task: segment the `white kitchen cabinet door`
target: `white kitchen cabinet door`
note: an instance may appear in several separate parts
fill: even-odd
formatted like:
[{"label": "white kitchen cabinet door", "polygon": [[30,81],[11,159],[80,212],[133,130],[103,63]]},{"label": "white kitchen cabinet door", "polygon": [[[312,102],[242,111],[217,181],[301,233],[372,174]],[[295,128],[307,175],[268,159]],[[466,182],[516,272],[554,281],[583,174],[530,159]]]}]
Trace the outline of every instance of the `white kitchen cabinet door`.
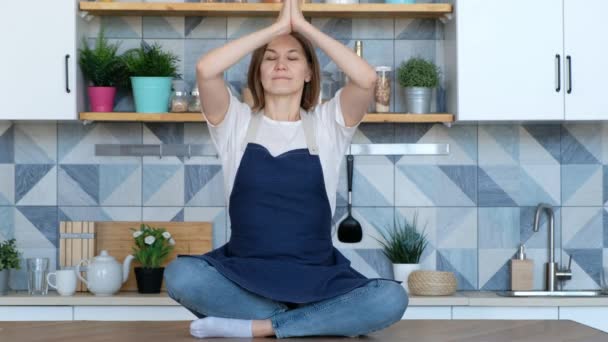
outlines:
[{"label": "white kitchen cabinet door", "polygon": [[460,307],[454,306],[452,312],[452,319],[468,319],[513,320],[558,320],[558,307],[474,307],[464,306]]},{"label": "white kitchen cabinet door", "polygon": [[455,2],[454,19],[446,24],[446,76],[448,96],[448,111],[457,113],[457,119],[461,121],[564,120],[564,99],[562,82],[558,82],[559,62],[563,62],[563,0],[461,0]]},{"label": "white kitchen cabinet door", "polygon": [[193,320],[198,318],[182,306],[74,306],[74,320],[112,321],[170,321]]},{"label": "white kitchen cabinet door", "polygon": [[0,73],[2,80],[0,84],[0,120],[73,120],[78,118],[78,106],[82,103],[81,84],[77,85],[77,45],[81,38],[77,36],[77,27],[82,23],[78,18],[78,2],[74,0],[51,1],[45,0],[33,0],[29,1],[0,1],[0,32],[2,32],[2,52],[0,56]]},{"label": "white kitchen cabinet door", "polygon": [[[0,306],[0,321],[71,321],[73,318],[72,306]],[[2,340],[1,336],[0,340]]]},{"label": "white kitchen cabinet door", "polygon": [[559,307],[559,320],[571,320],[603,331],[608,333],[608,307]]},{"label": "white kitchen cabinet door", "polygon": [[[604,17],[608,10],[608,0],[564,0],[564,14],[565,76],[565,120],[608,120],[608,96],[606,96],[606,87],[608,80],[608,69],[605,64],[608,57],[608,27],[605,23]],[[567,78],[570,73],[572,78]]]},{"label": "white kitchen cabinet door", "polygon": [[452,310],[452,306],[408,306],[404,315],[401,319],[408,320],[448,320],[452,319],[451,314]]}]

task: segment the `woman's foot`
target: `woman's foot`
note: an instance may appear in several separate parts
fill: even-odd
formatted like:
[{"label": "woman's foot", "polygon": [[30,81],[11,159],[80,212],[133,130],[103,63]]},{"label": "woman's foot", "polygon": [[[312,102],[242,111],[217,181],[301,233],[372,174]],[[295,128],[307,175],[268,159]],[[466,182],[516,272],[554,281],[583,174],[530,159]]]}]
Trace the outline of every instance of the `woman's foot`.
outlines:
[{"label": "woman's foot", "polygon": [[192,321],[190,325],[190,331],[191,335],[198,338],[217,337],[261,337],[274,335],[271,322],[270,320],[248,320],[214,317],[206,317]]}]

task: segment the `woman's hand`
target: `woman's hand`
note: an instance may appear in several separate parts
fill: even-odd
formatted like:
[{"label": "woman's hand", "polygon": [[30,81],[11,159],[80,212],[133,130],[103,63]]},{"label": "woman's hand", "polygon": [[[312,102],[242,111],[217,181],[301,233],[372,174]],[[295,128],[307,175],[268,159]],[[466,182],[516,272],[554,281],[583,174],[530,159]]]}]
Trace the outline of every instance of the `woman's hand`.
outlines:
[{"label": "woman's hand", "polygon": [[278,17],[276,23],[281,29],[281,33],[287,34],[291,33],[293,30],[291,19],[292,0],[283,0],[283,5],[280,12]]},{"label": "woman's hand", "polygon": [[285,0],[283,1],[291,3],[291,23],[292,31],[299,32],[302,28],[304,24],[308,24],[300,8],[301,4],[301,0]]}]

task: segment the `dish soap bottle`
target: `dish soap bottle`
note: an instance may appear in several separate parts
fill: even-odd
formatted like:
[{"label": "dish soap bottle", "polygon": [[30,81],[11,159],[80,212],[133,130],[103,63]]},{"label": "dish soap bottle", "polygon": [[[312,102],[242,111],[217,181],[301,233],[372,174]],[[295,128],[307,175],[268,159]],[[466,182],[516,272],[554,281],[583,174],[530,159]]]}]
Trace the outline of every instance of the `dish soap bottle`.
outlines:
[{"label": "dish soap bottle", "polygon": [[525,248],[523,244],[520,244],[516,258],[511,260],[511,291],[528,291],[533,289],[534,276],[533,272],[534,266],[533,260],[526,259]]}]

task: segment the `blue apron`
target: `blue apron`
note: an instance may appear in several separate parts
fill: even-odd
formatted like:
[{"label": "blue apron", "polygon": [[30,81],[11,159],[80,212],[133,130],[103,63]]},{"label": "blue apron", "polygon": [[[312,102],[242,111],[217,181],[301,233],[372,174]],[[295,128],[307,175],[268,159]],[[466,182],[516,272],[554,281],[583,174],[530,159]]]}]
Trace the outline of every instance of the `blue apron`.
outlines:
[{"label": "blue apron", "polygon": [[333,247],[331,235],[331,211],[318,152],[311,115],[302,110],[301,115],[308,148],[295,149],[273,157],[265,147],[253,142],[263,113],[253,113],[243,145],[245,151],[238,169],[229,202],[229,213],[231,221],[231,235],[227,244],[205,254],[194,256],[203,259],[213,266],[224,276],[245,289],[272,300],[290,303],[309,303],[334,297],[346,293],[371,281],[350,266],[350,261]]}]

